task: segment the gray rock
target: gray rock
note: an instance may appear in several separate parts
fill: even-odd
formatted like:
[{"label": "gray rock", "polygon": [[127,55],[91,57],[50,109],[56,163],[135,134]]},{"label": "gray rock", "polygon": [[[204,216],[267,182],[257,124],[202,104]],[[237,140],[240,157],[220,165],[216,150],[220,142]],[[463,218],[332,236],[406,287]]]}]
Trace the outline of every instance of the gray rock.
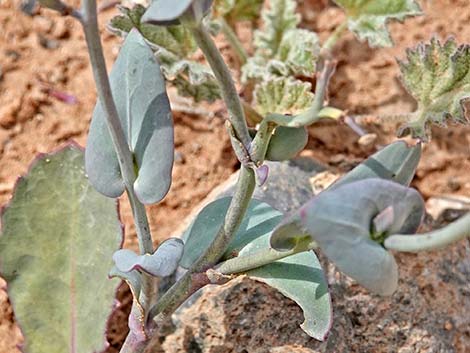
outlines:
[{"label": "gray rock", "polygon": [[[299,326],[303,321],[303,315],[299,307],[274,289],[244,277],[240,277],[222,286],[207,286],[184,304],[173,316],[174,327],[172,333],[156,337],[151,352],[250,353],[347,353],[351,352],[390,353],[462,353],[470,351],[470,241],[464,240],[446,249],[429,253],[411,254],[400,253],[395,255],[400,269],[399,289],[392,296],[386,298],[372,295],[341,273],[318,252],[330,286],[334,311],[334,323],[328,338],[323,342],[316,341],[303,332]],[[310,160],[297,160],[289,163],[270,163],[270,179],[266,185],[256,189],[255,196],[282,211],[289,212],[313,196],[308,179],[323,168]],[[208,197],[194,213],[219,196],[229,194],[237,176],[233,175],[230,179]],[[191,222],[195,213],[185,223]]]}]

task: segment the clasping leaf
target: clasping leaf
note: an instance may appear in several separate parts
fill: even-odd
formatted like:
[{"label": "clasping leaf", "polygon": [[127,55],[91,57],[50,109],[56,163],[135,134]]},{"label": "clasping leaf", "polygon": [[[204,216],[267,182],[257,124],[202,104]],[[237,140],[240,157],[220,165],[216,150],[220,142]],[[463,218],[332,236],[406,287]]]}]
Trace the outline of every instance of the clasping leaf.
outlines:
[{"label": "clasping leaf", "polygon": [[176,269],[183,253],[184,244],[182,240],[177,238],[171,238],[162,243],[153,254],[136,255],[132,250],[122,249],[114,253],[113,258],[117,270],[126,273],[136,270],[140,271],[144,271],[149,274],[156,277],[165,277],[171,275]]},{"label": "clasping leaf", "polygon": [[[376,241],[378,236],[382,239],[389,235],[403,232],[412,233],[416,231],[420,224],[424,213],[424,203],[419,193],[415,190],[390,181],[373,178],[344,184],[334,189],[324,191],[303,206],[296,212],[285,220],[272,235],[270,240],[272,248],[282,250],[293,247],[299,237],[308,237],[319,246],[331,261],[335,263],[340,270],[354,279],[372,292],[383,295],[390,295],[396,290],[398,278],[398,270],[393,256]],[[391,207],[393,219],[386,227],[381,234],[372,233],[374,218]],[[288,233],[285,227],[291,227]]]},{"label": "clasping leaf", "polygon": [[[169,101],[166,93],[165,82],[160,71],[160,67],[151,50],[137,30],[133,29],[127,37],[111,72],[110,79],[111,87],[121,123],[131,150],[134,156],[137,172],[137,178],[134,184],[135,193],[142,203],[151,204],[162,200],[168,191],[171,183],[171,173],[173,165],[174,152],[173,135],[173,125]],[[85,156],[86,169],[91,183],[98,191],[109,197],[119,197],[124,191],[124,185],[118,161],[107,125],[104,111],[99,101],[94,112],[90,128]]]}]

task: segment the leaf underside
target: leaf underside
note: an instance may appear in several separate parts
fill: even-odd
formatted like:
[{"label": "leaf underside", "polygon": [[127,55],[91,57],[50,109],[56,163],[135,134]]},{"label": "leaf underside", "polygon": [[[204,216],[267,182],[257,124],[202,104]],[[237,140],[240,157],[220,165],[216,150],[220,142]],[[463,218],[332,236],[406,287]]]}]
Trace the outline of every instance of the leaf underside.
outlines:
[{"label": "leaf underside", "polygon": [[[166,92],[165,82],[161,74],[159,66],[151,50],[137,30],[133,29],[127,37],[110,74],[110,83],[122,127],[134,157],[138,172],[134,187],[137,198],[144,204],[151,204],[162,200],[169,190],[174,156],[174,147],[173,124],[169,102]],[[99,101],[94,112],[90,128],[85,156],[86,169],[91,183],[100,192],[109,197],[119,197],[124,191],[124,185],[117,156],[106,121],[105,113]]]},{"label": "leaf underside", "polygon": [[28,353],[44,353],[59,352],[82,353],[99,352],[104,349],[106,324],[113,304],[118,282],[108,280],[108,272],[112,265],[111,257],[114,251],[119,248],[122,241],[122,228],[119,220],[116,201],[103,196],[93,189],[86,178],[83,163],[83,154],[79,148],[71,145],[56,153],[44,156],[35,162],[27,175],[19,180],[12,199],[2,216],[3,233],[0,237],[0,271],[6,280],[15,315],[25,337],[24,351]]},{"label": "leaf underside", "polygon": [[410,93],[418,103],[418,108],[408,123],[401,127],[400,134],[411,132],[413,137],[427,140],[430,136],[430,124],[446,125],[447,122],[470,124],[470,45],[458,45],[452,37],[442,44],[435,36],[429,44],[421,43],[415,49],[407,51],[407,61],[399,62],[402,75],[402,81]]},{"label": "leaf underside", "polygon": [[420,7],[415,0],[332,0],[344,9],[348,18],[348,28],[357,35],[360,40],[367,40],[370,46],[375,47],[384,47],[393,45],[390,35],[386,26],[390,20],[397,20],[402,21],[409,16],[416,16],[422,14]]},{"label": "leaf underside", "polygon": [[[308,251],[284,258],[273,263],[251,270],[246,273],[250,278],[263,282],[276,289],[284,295],[297,303],[303,311],[305,321],[301,324],[301,328],[310,336],[318,340],[324,340],[332,325],[332,304],[328,290],[328,286],[322,269],[318,259],[313,251]],[[239,254],[244,256],[255,252],[258,250],[269,247],[269,235],[265,235],[255,240],[244,248]]]}]

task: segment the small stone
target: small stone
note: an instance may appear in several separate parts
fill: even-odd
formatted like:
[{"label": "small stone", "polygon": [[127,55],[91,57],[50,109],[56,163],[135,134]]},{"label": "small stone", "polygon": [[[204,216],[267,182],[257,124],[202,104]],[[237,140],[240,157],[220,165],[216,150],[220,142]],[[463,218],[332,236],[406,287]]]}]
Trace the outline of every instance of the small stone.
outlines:
[{"label": "small stone", "polygon": [[446,321],[444,325],[444,328],[448,331],[452,330],[453,328],[453,326],[451,322],[450,321]]}]

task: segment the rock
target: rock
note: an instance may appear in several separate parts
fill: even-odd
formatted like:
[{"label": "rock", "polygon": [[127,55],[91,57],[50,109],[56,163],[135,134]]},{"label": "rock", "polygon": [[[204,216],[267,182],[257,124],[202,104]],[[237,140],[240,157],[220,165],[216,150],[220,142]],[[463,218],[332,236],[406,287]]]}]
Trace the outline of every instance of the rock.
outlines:
[{"label": "rock", "polygon": [[[399,289],[390,297],[381,297],[371,294],[341,273],[318,252],[330,286],[334,311],[334,322],[330,334],[324,342],[316,341],[303,332],[299,325],[303,322],[302,311],[295,303],[268,286],[241,276],[222,286],[207,286],[190,298],[173,316],[174,330],[156,336],[149,352],[248,353],[314,353],[384,352],[416,353],[423,352],[457,353],[470,351],[470,244],[465,240],[444,250],[418,254],[395,254],[400,271]],[[311,160],[303,159],[281,163],[269,163],[270,177],[266,186],[256,190],[256,197],[287,213],[313,196],[309,181],[321,168]],[[233,175],[227,182],[215,190],[201,205],[198,210],[218,196],[230,193],[237,176]],[[186,223],[191,222],[194,213]]]}]

